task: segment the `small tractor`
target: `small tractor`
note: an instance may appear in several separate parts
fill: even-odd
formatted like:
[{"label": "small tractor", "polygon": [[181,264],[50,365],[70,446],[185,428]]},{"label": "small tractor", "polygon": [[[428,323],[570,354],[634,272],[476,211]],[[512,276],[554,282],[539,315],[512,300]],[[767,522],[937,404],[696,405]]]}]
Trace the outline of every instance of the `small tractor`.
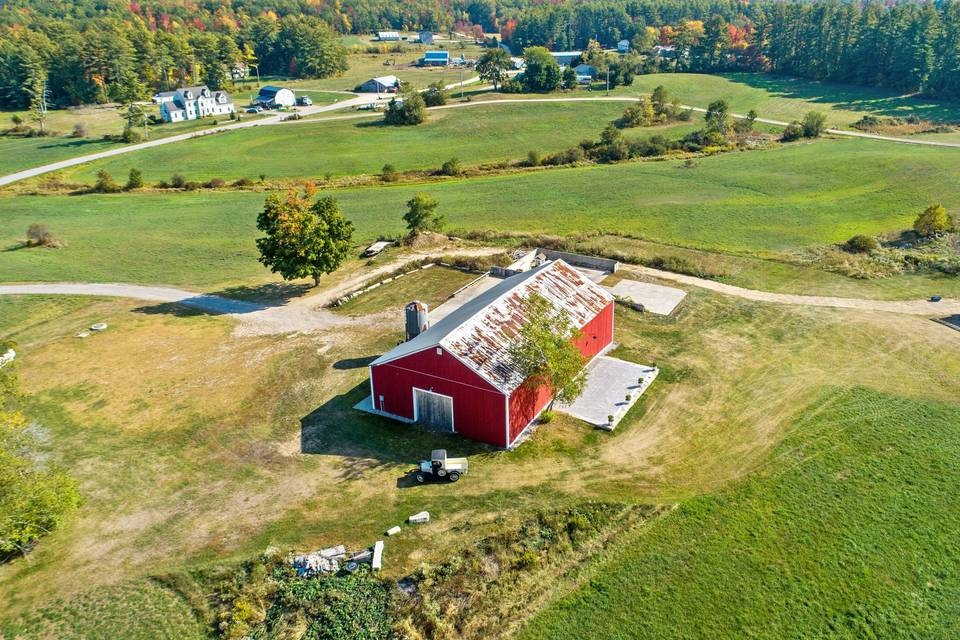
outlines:
[{"label": "small tractor", "polygon": [[459,480],[461,475],[468,472],[468,463],[467,458],[448,458],[446,450],[432,450],[430,460],[420,461],[416,475],[417,483],[423,483],[430,479],[436,480],[445,479],[452,483]]}]

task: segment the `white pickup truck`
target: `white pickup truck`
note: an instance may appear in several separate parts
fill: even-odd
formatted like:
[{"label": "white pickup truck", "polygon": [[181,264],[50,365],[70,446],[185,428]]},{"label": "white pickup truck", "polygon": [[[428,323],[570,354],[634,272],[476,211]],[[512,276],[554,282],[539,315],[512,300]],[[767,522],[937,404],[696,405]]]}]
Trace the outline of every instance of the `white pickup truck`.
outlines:
[{"label": "white pickup truck", "polygon": [[468,458],[451,458],[447,456],[446,450],[432,450],[431,459],[420,461],[415,479],[420,483],[424,483],[429,479],[445,479],[452,483],[459,480],[461,475],[468,473]]}]

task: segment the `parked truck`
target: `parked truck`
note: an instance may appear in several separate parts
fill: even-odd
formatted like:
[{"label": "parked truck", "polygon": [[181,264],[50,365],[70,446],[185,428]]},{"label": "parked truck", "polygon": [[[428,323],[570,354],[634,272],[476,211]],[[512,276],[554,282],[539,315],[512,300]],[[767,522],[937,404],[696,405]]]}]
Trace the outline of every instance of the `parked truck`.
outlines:
[{"label": "parked truck", "polygon": [[459,480],[460,476],[468,472],[468,458],[452,458],[447,456],[446,450],[432,450],[430,460],[420,461],[416,475],[417,482],[423,483],[429,480],[436,480],[445,479],[450,482],[455,482]]}]

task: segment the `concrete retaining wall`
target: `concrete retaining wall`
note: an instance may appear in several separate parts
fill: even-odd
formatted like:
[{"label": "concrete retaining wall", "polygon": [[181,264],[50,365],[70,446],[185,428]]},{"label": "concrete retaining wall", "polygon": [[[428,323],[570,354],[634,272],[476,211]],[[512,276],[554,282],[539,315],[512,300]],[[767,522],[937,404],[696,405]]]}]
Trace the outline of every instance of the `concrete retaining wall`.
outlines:
[{"label": "concrete retaining wall", "polygon": [[613,273],[617,272],[619,265],[618,261],[606,258],[590,256],[547,249],[537,249],[535,253],[544,255],[551,260],[561,259],[569,264],[574,266],[603,271],[608,271]]}]

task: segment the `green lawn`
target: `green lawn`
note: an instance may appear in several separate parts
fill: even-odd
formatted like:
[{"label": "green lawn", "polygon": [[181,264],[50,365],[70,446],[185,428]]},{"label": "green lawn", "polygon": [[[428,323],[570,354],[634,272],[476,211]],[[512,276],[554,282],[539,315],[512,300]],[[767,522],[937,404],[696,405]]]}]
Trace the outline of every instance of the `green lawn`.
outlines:
[{"label": "green lawn", "polygon": [[801,119],[807,111],[816,110],[826,112],[830,126],[846,126],[868,113],[885,116],[901,116],[916,115],[926,119],[955,122],[960,120],[960,104],[908,96],[890,90],[810,81],[801,79],[763,74],[735,73],[720,75],[688,74],[654,74],[637,76],[631,86],[618,88],[615,93],[630,94],[640,92],[648,93],[661,84],[685,104],[704,108],[715,99],[726,99],[735,112],[742,113],[754,108],[761,117],[786,121]]},{"label": "green lawn", "polygon": [[[378,173],[385,163],[393,163],[398,170],[437,168],[447,159],[456,155],[467,165],[489,161],[525,158],[528,150],[555,151],[575,144],[584,138],[597,138],[603,127],[622,113],[623,104],[580,104],[473,106],[431,112],[426,123],[415,127],[395,127],[384,125],[380,116],[369,119],[294,124],[246,129],[149,149],[98,162],[73,170],[68,175],[81,181],[93,181],[97,170],[103,168],[116,176],[125,175],[130,167],[139,167],[150,181],[168,179],[174,171],[192,179],[256,177],[263,172],[270,178]],[[666,133],[688,129],[692,124],[657,130]],[[631,135],[650,134],[632,130]]]},{"label": "green lawn", "polygon": [[401,277],[359,296],[336,308],[336,312],[352,316],[362,316],[392,309],[396,310],[412,300],[419,300],[427,304],[431,310],[444,302],[457,290],[477,278],[477,274],[470,274],[459,270],[440,267],[431,267]]},{"label": "green lawn", "polygon": [[955,490],[960,482],[960,407],[854,389],[827,393],[802,413],[791,434],[762,469],[731,491],[686,501],[676,512],[657,521],[609,556],[589,583],[555,602],[533,619],[519,638],[581,638],[585,629],[595,638],[954,638],[960,613],[960,512],[955,507]]},{"label": "green lawn", "polygon": [[[403,231],[404,202],[421,189],[436,197],[451,229],[492,229],[567,234],[599,229],[618,230],[661,242],[760,255],[843,241],[855,234],[893,231],[909,227],[917,213],[932,201],[955,202],[960,198],[960,167],[954,150],[890,145],[879,141],[827,140],[770,150],[717,156],[700,160],[694,169],[682,168],[678,161],[637,163],[556,170],[417,185],[331,190],[356,228],[358,242]],[[5,225],[0,229],[0,272],[6,281],[71,280],[154,282],[203,286],[246,281],[267,276],[254,257],[255,220],[265,194],[248,192],[176,193],[0,198]],[[30,223],[45,223],[69,245],[59,250],[15,248]]]}]

